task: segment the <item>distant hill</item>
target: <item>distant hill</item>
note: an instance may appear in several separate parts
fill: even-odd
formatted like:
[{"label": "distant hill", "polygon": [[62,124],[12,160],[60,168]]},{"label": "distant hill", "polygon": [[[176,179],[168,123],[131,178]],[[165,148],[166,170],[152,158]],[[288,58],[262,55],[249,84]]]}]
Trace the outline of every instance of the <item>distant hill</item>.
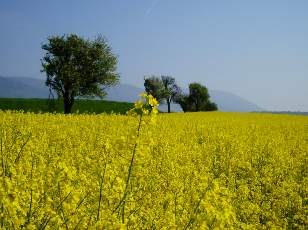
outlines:
[{"label": "distant hill", "polygon": [[[37,79],[25,77],[0,77],[0,98],[48,98],[49,94],[48,86],[45,86],[44,79]],[[218,104],[219,110],[224,111],[237,111],[241,112],[260,111],[265,111],[257,105],[251,102],[232,93],[227,92],[223,91],[214,90],[210,90],[211,100]],[[121,84],[118,86],[107,90],[108,96],[107,94],[106,100],[128,102],[133,102],[137,100],[140,93],[145,90],[132,85],[126,84]],[[179,105],[175,104],[172,104],[171,108],[173,112],[174,111],[182,111]],[[160,106],[160,110],[165,111],[166,109],[166,105]]]},{"label": "distant hill", "polygon": [[0,98],[48,98],[49,92],[48,87],[44,85],[44,80],[22,77],[1,77],[0,75]]},{"label": "distant hill", "polygon": [[218,104],[219,110],[225,111],[236,112],[242,112],[259,111],[264,110],[264,109],[253,103],[241,97],[229,92],[214,90],[210,90],[209,93],[211,97],[211,100]]},{"label": "distant hill", "polygon": [[121,84],[117,86],[109,89],[107,89],[107,94],[106,99],[109,100],[113,101],[134,102],[139,99],[139,94],[145,91],[144,90],[144,89],[131,85],[127,84]]}]

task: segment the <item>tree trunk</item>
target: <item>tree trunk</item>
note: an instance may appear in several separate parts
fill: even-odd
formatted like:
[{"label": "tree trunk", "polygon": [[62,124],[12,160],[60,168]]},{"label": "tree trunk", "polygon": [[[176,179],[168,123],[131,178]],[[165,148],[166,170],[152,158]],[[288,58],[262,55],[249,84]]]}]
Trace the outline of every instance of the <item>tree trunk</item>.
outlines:
[{"label": "tree trunk", "polygon": [[69,93],[64,93],[63,97],[64,101],[64,113],[66,114],[70,114],[71,112],[74,101],[74,96],[71,95],[70,97]]},{"label": "tree trunk", "polygon": [[168,109],[168,113],[170,113],[170,100],[167,100]]}]

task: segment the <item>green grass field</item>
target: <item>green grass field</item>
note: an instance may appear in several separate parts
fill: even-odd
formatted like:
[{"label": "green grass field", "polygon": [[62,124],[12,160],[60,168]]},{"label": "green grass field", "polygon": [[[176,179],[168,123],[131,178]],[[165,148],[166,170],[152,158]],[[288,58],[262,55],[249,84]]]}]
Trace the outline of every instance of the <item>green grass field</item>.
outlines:
[{"label": "green grass field", "polygon": [[[60,100],[37,99],[12,98],[0,98],[0,110],[18,110],[18,111],[22,110],[26,112],[32,112],[36,113],[43,112],[52,112],[63,113],[63,102]],[[73,113],[97,113],[95,114],[104,113],[111,113],[124,114],[133,107],[133,103],[123,102],[119,102],[99,100],[90,100],[80,99],[76,100],[72,110]]]}]

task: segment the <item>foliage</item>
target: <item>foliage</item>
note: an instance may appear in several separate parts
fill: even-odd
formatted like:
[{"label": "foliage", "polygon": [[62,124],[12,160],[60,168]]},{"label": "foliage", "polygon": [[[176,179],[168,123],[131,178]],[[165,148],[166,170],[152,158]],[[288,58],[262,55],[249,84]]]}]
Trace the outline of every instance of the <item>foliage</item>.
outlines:
[{"label": "foliage", "polygon": [[158,102],[162,103],[164,99],[163,92],[163,84],[160,78],[153,75],[152,76],[146,77],[144,77],[144,83],[145,91],[149,94],[153,96]]},{"label": "foliage", "polygon": [[[100,115],[72,114],[68,116],[61,114],[40,114],[0,111],[0,227],[4,229],[22,228],[29,229],[83,229],[87,228],[100,229],[243,229],[305,229],[308,224],[307,210],[308,184],[308,116],[298,116],[215,112],[211,113],[194,113],[162,115],[158,113],[155,124],[142,123],[137,138],[138,117],[118,115]],[[131,165],[132,152],[136,145],[134,161]],[[130,165],[133,167],[127,184],[128,173]],[[123,194],[127,194],[125,197],[123,205]]]},{"label": "foliage", "polygon": [[170,113],[170,106],[171,102],[175,101],[175,98],[181,93],[181,89],[180,88],[176,83],[174,78],[170,76],[163,76],[159,77],[153,76],[149,77],[145,77],[144,80],[145,91],[149,94],[153,95],[160,103],[166,102],[168,107],[168,113]]},{"label": "foliage", "polygon": [[94,41],[86,40],[73,34],[69,35],[48,37],[48,44],[42,45],[42,49],[46,52],[42,62],[42,72],[46,72],[47,77],[46,84],[47,86],[56,91],[59,97],[63,98],[64,104],[64,113],[70,113],[76,96],[96,96],[103,97],[105,94],[103,86],[104,87],[112,86],[118,83],[119,76],[116,72],[117,59],[112,52],[110,47],[107,43],[105,39],[100,36],[95,39]]},{"label": "foliage", "polygon": [[188,112],[195,111],[188,95],[184,94],[180,94],[176,97],[175,102],[178,103],[180,105],[183,111],[184,112]]},{"label": "foliage", "polygon": [[[63,113],[63,101],[59,100],[35,99],[13,98],[0,98],[0,110],[13,110],[38,113],[50,112],[53,113]],[[133,103],[123,102],[118,102],[99,100],[95,100],[77,99],[75,101],[75,105],[72,110],[72,113],[97,113],[95,114],[104,113],[117,113],[124,114],[133,107]],[[49,105],[52,104],[52,107]]]},{"label": "foliage", "polygon": [[210,101],[210,96],[206,87],[198,83],[193,83],[189,84],[189,95],[182,94],[177,96],[175,101],[181,105],[183,111],[185,112],[192,111],[190,112],[199,111],[213,111],[218,110],[217,105],[213,102]]},{"label": "foliage", "polygon": [[209,101],[203,106],[205,107],[201,107],[201,111],[217,111],[218,109],[217,104],[211,101]]}]

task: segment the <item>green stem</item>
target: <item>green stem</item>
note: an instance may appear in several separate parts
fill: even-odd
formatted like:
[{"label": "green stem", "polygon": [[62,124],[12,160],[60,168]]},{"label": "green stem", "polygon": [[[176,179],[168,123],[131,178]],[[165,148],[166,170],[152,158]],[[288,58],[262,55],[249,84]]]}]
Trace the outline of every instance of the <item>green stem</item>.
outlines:
[{"label": "green stem", "polygon": [[32,134],[30,132],[26,140],[22,145],[20,150],[17,155],[17,157],[16,157],[14,162],[17,163],[20,159],[22,152],[24,148],[29,141],[31,137]]},{"label": "green stem", "polygon": [[129,168],[128,173],[127,179],[126,180],[126,184],[123,196],[121,200],[113,212],[113,213],[118,210],[118,209],[123,203],[122,216],[122,222],[124,222],[124,212],[126,196],[128,195],[128,188],[132,172],[133,166],[134,161],[136,152],[137,144],[137,140],[139,139],[141,123],[142,121],[142,113],[140,116],[137,132],[137,136],[135,144],[133,149],[133,153],[131,159]]},{"label": "green stem", "polygon": [[[31,187],[30,195],[30,199],[29,210],[27,216],[28,216],[27,221],[25,225],[29,224],[31,219],[32,206],[33,200],[33,191]],[[32,157],[31,168],[31,172],[30,177],[32,183],[33,176],[33,174],[34,162],[33,155],[31,153]]]},{"label": "green stem", "polygon": [[101,202],[102,198],[103,182],[105,174],[107,164],[106,164],[104,169],[103,176],[100,176],[99,179],[100,192],[99,197],[99,201],[97,213],[97,221],[99,220],[100,212]]}]

